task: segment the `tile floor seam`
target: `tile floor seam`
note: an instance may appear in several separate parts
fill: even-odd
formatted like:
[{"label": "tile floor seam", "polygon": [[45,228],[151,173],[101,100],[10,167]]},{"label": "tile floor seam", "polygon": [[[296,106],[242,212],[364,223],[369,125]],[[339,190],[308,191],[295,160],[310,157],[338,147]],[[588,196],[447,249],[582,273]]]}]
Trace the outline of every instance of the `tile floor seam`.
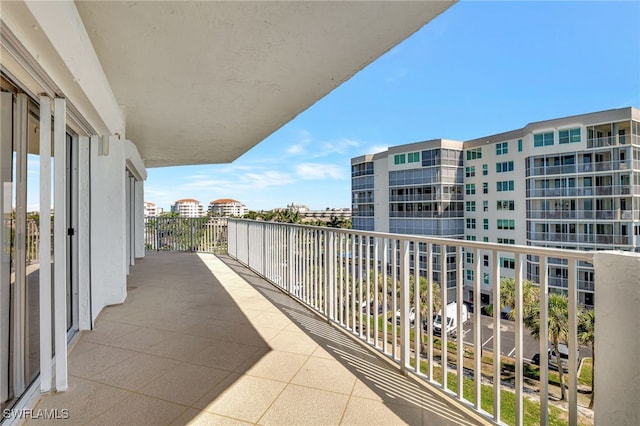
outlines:
[{"label": "tile floor seam", "polygon": [[[193,366],[199,367],[203,367],[220,370],[231,373],[235,372],[235,370],[231,370],[221,367],[212,367],[208,365],[200,364],[196,363],[192,361],[187,361],[180,359],[173,358],[161,355],[154,353],[144,352],[137,350],[129,349],[125,349],[118,347],[96,343],[90,342],[90,343],[102,346],[113,347],[117,349],[125,350],[133,353],[134,354],[120,361],[116,364],[110,366],[100,372],[96,373],[89,377],[85,377],[76,375],[70,373],[71,376],[77,377],[83,379],[88,380],[98,374],[104,373],[105,371],[117,366],[118,364],[131,358],[136,355],[145,355],[152,356],[166,360],[175,361],[182,364],[187,364]],[[91,381],[103,384],[102,382],[98,382],[95,379]],[[91,348],[88,352],[97,349],[95,348]],[[209,346],[203,349],[203,351],[209,348]],[[250,345],[242,345],[252,347],[254,347]],[[210,345],[215,347],[215,344]]]},{"label": "tile floor seam", "polygon": [[[200,397],[196,399],[193,403],[197,402],[211,391],[218,385],[224,381],[229,376],[235,372],[226,370],[219,369],[215,369],[218,370],[223,371],[227,374],[206,390]],[[154,398],[165,401],[162,398],[155,396],[147,394],[141,392],[143,388],[150,385],[154,382],[172,373],[172,369],[151,380],[151,381],[136,391],[135,392],[145,396]],[[164,402],[170,402],[175,404],[186,405],[183,403],[172,401],[167,400]],[[199,367],[201,367],[214,369],[215,368],[185,363],[183,363]],[[187,405],[190,407],[192,405]],[[179,366],[176,366],[177,369]]]},{"label": "tile floor seam", "polygon": [[292,376],[288,382],[281,382],[286,384],[279,393],[273,400],[254,424],[260,424],[260,421],[273,406],[287,388],[287,387],[291,385],[298,386],[291,382],[301,370],[303,367],[309,360],[312,356],[307,356],[307,358]]},{"label": "tile floor seam", "polygon": [[353,396],[353,393],[358,382],[357,376],[356,379],[353,384],[346,403],[342,414],[338,424],[341,425],[343,424],[346,413],[350,403]]},{"label": "tile floor seam", "polygon": [[[134,395],[142,396],[148,398],[155,399],[163,402],[181,406],[187,408],[196,408],[191,405],[179,402],[169,400],[159,397],[143,393],[138,390],[131,390],[123,388],[117,386],[96,381],[95,380],[85,379],[86,380],[101,385],[118,390],[119,391],[124,391]],[[124,399],[109,407],[106,411],[121,403]],[[211,391],[216,385],[213,385],[203,396],[207,393]],[[103,411],[101,414],[105,413]],[[98,417],[99,415],[93,418]]]}]

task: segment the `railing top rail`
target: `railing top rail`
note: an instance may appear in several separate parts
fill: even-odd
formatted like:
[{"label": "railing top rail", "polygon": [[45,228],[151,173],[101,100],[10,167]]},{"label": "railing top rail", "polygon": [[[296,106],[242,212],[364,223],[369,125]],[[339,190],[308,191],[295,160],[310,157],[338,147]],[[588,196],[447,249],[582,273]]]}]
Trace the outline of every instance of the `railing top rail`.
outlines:
[{"label": "railing top rail", "polygon": [[323,230],[329,232],[383,239],[387,238],[418,243],[445,245],[455,247],[461,247],[512,253],[519,253],[525,255],[562,258],[567,260],[574,259],[580,261],[592,262],[594,253],[590,251],[560,249],[522,245],[508,245],[497,243],[484,242],[438,237],[425,236],[405,234],[395,234],[339,228],[333,228],[277,222],[267,222],[244,219],[228,219],[231,221],[283,226],[319,230]]}]

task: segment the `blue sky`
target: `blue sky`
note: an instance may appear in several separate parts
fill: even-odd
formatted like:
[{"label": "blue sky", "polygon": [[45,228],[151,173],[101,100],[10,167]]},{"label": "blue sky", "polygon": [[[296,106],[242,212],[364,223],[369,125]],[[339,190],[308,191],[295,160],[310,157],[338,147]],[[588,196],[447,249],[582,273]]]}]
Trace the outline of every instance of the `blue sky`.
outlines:
[{"label": "blue sky", "polygon": [[640,1],[612,2],[481,2],[461,1],[305,111],[231,164],[148,169],[148,179],[145,186],[145,199],[167,209],[178,198],[196,198],[206,205],[217,198],[235,198],[252,210],[267,210],[294,202],[315,209],[350,207],[350,158],[365,154],[379,152],[387,147],[436,138],[462,140],[476,138],[519,128],[531,122],[627,106],[640,107]]}]

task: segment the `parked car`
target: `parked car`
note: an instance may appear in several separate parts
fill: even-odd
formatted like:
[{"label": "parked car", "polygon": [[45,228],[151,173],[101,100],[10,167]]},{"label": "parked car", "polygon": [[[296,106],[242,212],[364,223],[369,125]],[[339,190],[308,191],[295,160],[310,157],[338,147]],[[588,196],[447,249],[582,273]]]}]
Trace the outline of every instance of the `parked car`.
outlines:
[{"label": "parked car", "polygon": [[[569,367],[569,350],[566,344],[562,343],[559,343],[558,350],[560,354],[561,364],[564,372],[568,371]],[[548,362],[550,367],[558,370],[557,359],[555,349],[552,347],[548,349]],[[576,348],[576,360],[579,361],[579,350],[580,349]],[[577,367],[580,363],[576,362]]]},{"label": "parked car", "polygon": [[[409,319],[411,324],[413,324],[415,321],[415,307],[411,307],[409,313]],[[400,325],[401,311],[399,308],[396,312],[395,317],[396,315],[396,323]]]}]

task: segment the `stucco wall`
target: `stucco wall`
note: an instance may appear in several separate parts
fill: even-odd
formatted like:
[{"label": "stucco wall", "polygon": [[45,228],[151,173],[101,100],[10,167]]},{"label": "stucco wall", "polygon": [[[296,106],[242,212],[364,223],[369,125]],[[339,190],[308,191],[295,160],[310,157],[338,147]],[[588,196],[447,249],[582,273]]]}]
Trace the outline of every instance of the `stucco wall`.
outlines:
[{"label": "stucco wall", "polygon": [[124,179],[125,161],[125,153],[123,141],[111,136],[109,144],[109,155],[99,155],[99,151],[95,145],[91,151],[91,257],[92,314],[94,320],[105,306],[124,302],[127,296],[126,285],[126,240],[125,183]]}]

